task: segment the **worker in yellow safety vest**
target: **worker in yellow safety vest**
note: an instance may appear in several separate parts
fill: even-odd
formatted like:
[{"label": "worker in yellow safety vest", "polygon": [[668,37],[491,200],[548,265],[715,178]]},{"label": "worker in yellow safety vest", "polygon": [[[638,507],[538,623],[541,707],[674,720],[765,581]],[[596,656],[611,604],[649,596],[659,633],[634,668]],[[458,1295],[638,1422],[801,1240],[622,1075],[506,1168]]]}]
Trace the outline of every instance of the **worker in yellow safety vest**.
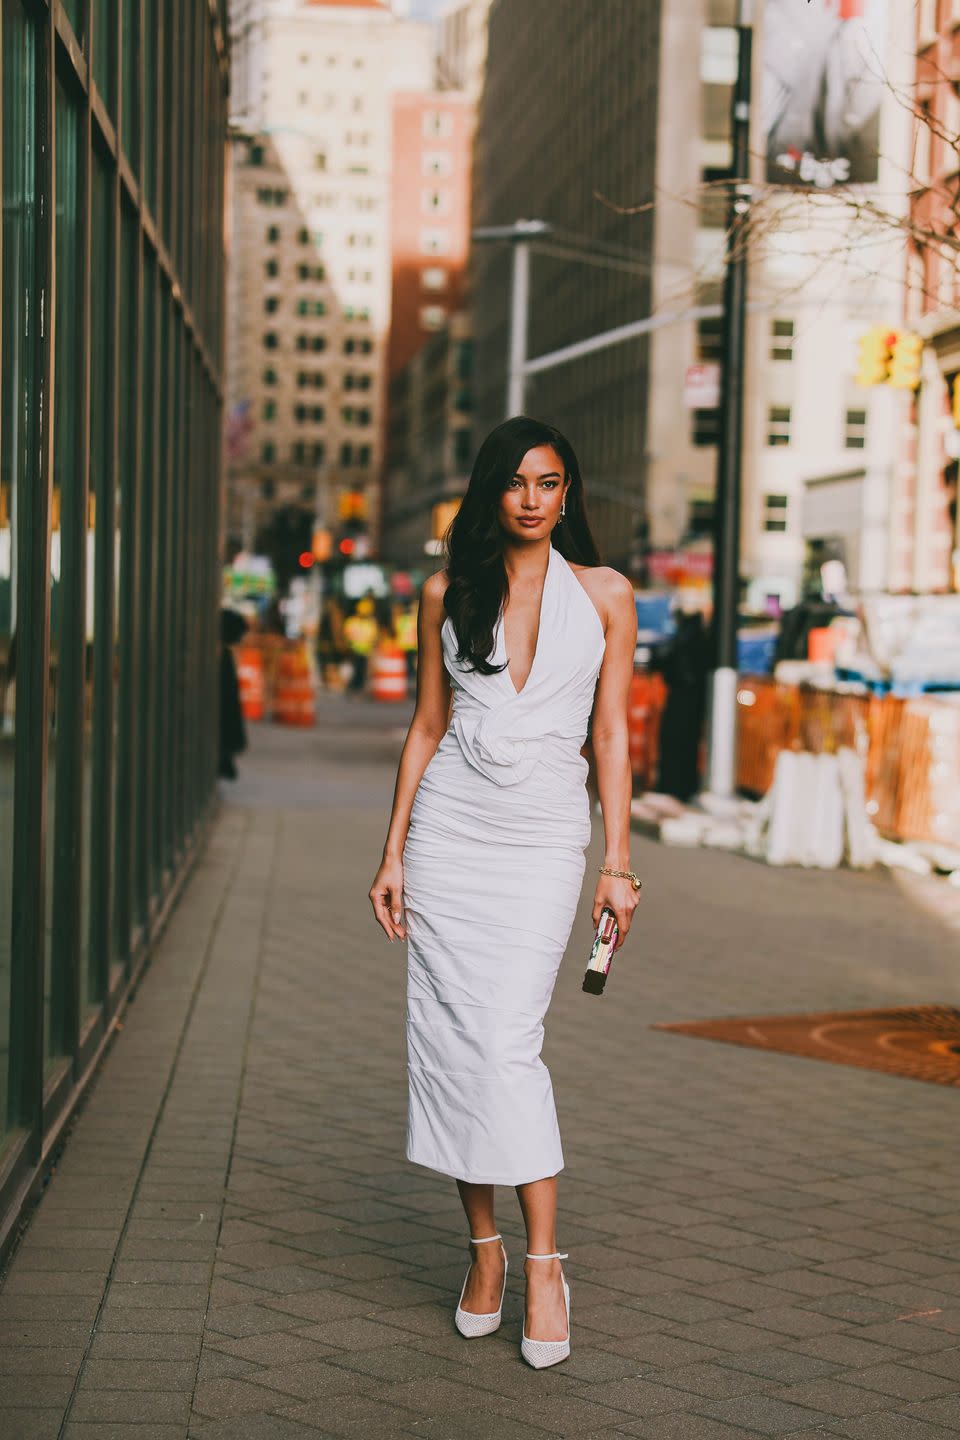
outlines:
[{"label": "worker in yellow safety vest", "polygon": [[394,630],[397,645],[405,652],[408,682],[412,682],[416,672],[417,638],[417,605],[414,603],[406,609],[398,611],[395,618]]},{"label": "worker in yellow safety vest", "polygon": [[344,621],[343,632],[352,655],[353,672],[348,689],[348,694],[362,693],[366,686],[369,658],[378,643],[380,627],[376,617],[374,600],[368,596],[358,601],[355,612]]}]

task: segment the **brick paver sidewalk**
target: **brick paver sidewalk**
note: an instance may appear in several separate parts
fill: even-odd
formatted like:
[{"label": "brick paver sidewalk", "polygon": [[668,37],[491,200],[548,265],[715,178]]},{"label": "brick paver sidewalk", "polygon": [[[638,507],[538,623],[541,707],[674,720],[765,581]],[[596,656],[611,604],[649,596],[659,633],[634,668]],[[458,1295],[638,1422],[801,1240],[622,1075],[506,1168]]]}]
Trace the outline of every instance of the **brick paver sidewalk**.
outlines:
[{"label": "brick paver sidewalk", "polygon": [[467,1342],[454,1331],[451,1314],[468,1259],[454,1183],[404,1162],[404,946],[390,945],[373,923],[366,897],[383,841],[401,730],[409,714],[324,695],[316,733],[259,729],[206,852],[129,1010],[0,1289],[0,1438],[10,1440],[294,1440],[310,1436],[433,1437],[437,1440],[543,1440],[544,1435],[710,1440],[749,1435],[838,1436],[856,1440],[943,1440],[960,1432],[960,1095],[957,1090],[652,1031],[651,1023],[716,1015],[959,1000],[957,935],[935,911],[946,890],[878,875],[783,873],[722,852],[668,850],[636,836],[634,854],[646,882],[635,930],[601,999],[580,992],[599,826],[578,921],[546,1027],[565,1150],[560,1238],[572,1291],[573,1356],[558,1368],[534,1373],[519,1360],[523,1240],[515,1194],[503,1189],[499,1222],[512,1258],[503,1325],[497,1336]]}]

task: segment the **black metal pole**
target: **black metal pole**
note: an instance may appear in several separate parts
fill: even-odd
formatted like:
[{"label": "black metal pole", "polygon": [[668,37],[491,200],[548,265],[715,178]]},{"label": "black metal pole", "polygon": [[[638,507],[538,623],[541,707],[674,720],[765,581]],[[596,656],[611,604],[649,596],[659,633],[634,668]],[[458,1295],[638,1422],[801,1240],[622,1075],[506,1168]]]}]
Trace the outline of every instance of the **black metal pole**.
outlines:
[{"label": "black metal pole", "polygon": [[724,321],[722,334],[720,424],[714,531],[714,596],[713,629],[715,668],[711,710],[710,789],[717,795],[732,796],[735,786],[735,724],[740,531],[740,514],[748,261],[752,29],[748,20],[749,0],[740,0],[738,20],[738,72],[732,100],[732,135],[731,178],[723,298]]}]

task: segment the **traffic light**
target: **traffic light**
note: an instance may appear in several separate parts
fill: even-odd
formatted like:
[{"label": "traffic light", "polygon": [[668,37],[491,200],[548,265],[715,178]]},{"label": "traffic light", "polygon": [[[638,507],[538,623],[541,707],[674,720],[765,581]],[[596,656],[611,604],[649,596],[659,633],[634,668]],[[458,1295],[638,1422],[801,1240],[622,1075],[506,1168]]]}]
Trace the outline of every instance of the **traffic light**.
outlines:
[{"label": "traffic light", "polygon": [[921,377],[921,365],[924,342],[921,336],[908,331],[898,331],[895,336],[890,362],[888,383],[894,388],[912,390],[919,385]]},{"label": "traffic light", "polygon": [[882,326],[873,326],[860,337],[858,344],[858,364],[855,378],[858,385],[866,387],[881,384],[887,380],[892,348],[898,334]]},{"label": "traffic light", "polygon": [[363,520],[366,516],[366,495],[361,491],[342,491],[338,499],[338,515],[343,520]]}]

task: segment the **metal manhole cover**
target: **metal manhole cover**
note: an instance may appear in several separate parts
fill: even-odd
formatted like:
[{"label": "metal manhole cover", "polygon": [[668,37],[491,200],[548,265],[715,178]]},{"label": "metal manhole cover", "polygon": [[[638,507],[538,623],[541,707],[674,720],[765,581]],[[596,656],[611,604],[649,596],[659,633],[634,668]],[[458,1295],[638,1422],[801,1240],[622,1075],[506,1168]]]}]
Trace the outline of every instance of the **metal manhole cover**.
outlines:
[{"label": "metal manhole cover", "polygon": [[844,1064],[938,1084],[960,1087],[960,1009],[934,1005],[909,1008],[742,1018],[735,1017],[687,1023],[654,1025],[655,1029]]}]

